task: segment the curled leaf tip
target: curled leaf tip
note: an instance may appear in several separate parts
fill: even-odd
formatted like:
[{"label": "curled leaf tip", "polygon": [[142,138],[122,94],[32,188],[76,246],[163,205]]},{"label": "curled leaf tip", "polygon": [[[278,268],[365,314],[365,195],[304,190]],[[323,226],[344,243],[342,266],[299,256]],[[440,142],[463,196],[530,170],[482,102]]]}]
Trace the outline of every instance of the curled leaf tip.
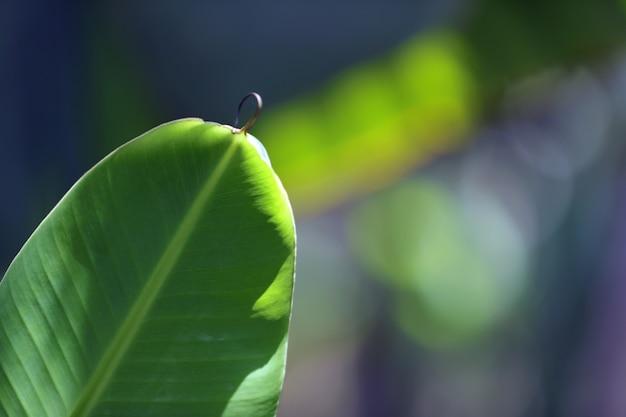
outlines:
[{"label": "curled leaf tip", "polygon": [[[236,114],[234,126],[233,133],[237,133],[242,132],[245,134],[254,124],[258,118],[262,109],[263,104],[261,96],[255,92],[250,92],[243,97],[238,106]],[[242,107],[244,103],[249,97],[254,97],[257,103],[256,111],[253,115],[242,128],[238,128],[240,114]]]}]

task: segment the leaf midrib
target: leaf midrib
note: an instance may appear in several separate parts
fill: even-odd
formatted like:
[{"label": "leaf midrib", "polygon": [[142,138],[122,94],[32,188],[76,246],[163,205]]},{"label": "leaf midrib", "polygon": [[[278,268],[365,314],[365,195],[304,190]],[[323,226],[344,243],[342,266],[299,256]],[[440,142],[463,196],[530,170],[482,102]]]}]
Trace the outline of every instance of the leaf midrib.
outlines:
[{"label": "leaf midrib", "polygon": [[115,335],[81,394],[70,414],[71,417],[87,417],[97,404],[101,396],[109,384],[114,374],[138,332],[145,318],[176,263],[186,243],[193,232],[212,194],[234,155],[238,144],[237,136],[233,135],[233,140],[191,205],[166,248],[124,321]]}]

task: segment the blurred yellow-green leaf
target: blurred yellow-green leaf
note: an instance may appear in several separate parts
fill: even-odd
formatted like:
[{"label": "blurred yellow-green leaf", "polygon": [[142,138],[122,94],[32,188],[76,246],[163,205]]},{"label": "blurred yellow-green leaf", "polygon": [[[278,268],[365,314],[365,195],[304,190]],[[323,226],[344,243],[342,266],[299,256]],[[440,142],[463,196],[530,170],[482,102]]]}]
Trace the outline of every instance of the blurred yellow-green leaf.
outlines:
[{"label": "blurred yellow-green leaf", "polygon": [[339,75],[322,90],[269,111],[259,123],[256,131],[259,136],[268,138],[266,145],[273,158],[275,167],[285,180],[285,185],[293,199],[296,213],[300,215],[309,215],[388,184],[437,153],[457,147],[463,142],[463,135],[472,124],[475,104],[475,88],[472,74],[467,71],[468,52],[463,40],[452,32],[438,31],[411,39],[387,56],[351,69]]}]

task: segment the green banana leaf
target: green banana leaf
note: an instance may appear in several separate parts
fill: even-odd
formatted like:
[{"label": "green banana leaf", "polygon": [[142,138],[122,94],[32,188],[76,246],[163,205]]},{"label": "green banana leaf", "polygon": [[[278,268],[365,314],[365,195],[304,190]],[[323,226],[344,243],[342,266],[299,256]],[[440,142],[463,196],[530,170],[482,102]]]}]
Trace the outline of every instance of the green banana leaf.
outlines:
[{"label": "green banana leaf", "polygon": [[0,284],[0,415],[13,417],[144,416],[275,416],[283,380],[294,273],[295,229],[289,201],[262,148],[254,137],[226,126],[195,119],[184,119],[159,126],[114,151],[81,178],[39,226],[12,263]]}]

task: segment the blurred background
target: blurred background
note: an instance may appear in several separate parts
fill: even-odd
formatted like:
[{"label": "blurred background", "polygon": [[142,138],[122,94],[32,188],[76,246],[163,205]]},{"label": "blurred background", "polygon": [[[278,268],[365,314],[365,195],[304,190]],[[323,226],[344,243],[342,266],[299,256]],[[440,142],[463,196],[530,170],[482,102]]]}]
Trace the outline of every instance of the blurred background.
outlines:
[{"label": "blurred background", "polygon": [[298,227],[298,269],[286,380],[279,417],[461,416],[466,417],[571,416],[626,416],[626,1],[552,0],[346,0],[290,1],[112,0],[97,2],[61,0],[2,0],[0,10],[0,271],[4,271],[32,230],[82,173],[120,144],[165,121],[192,116],[232,125],[238,101],[249,91],[258,91],[265,100],[264,112],[252,131],[265,145],[293,203]]}]

